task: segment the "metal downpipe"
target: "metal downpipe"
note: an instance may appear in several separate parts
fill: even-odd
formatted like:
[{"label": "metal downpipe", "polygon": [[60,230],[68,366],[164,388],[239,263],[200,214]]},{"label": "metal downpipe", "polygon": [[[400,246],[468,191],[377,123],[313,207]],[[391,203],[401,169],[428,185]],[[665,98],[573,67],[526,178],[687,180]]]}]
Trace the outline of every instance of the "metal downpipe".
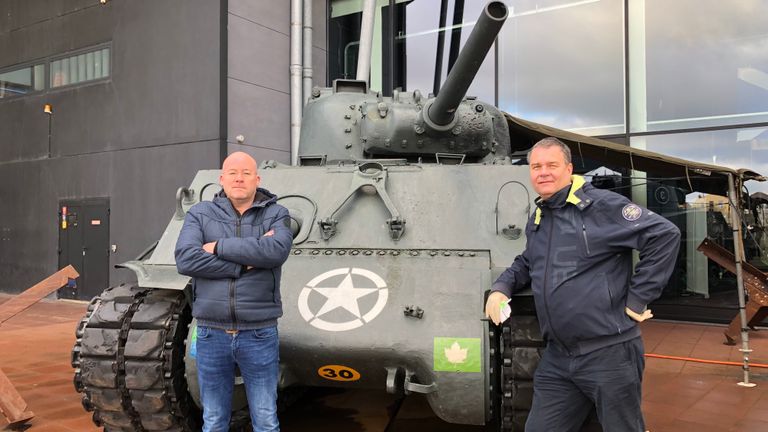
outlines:
[{"label": "metal downpipe", "polygon": [[313,79],[312,54],[312,44],[313,32],[312,23],[312,4],[313,0],[303,0],[303,41],[302,45],[303,57],[303,69],[302,80],[303,84],[302,105],[304,107],[312,95]]},{"label": "metal downpipe", "polygon": [[737,195],[733,175],[729,173],[728,178],[730,210],[732,227],[732,231],[734,242],[734,253],[736,269],[738,298],[739,306],[739,313],[741,324],[741,331],[742,347],[740,350],[743,354],[743,381],[737,384],[746,387],[753,387],[757,385],[749,382],[749,353],[752,351],[749,348],[748,325],[746,317],[745,292],[742,268],[742,262],[743,240],[741,236],[741,220],[738,208],[740,201]]},{"label": "metal downpipe", "polygon": [[376,0],[364,0],[362,14],[360,40],[357,63],[356,79],[366,81],[370,87],[370,67],[373,37],[373,31],[375,16]]},{"label": "metal downpipe", "polygon": [[298,152],[301,126],[302,102],[302,66],[301,62],[302,58],[302,0],[291,0],[290,44],[290,135],[291,165],[298,165]]}]

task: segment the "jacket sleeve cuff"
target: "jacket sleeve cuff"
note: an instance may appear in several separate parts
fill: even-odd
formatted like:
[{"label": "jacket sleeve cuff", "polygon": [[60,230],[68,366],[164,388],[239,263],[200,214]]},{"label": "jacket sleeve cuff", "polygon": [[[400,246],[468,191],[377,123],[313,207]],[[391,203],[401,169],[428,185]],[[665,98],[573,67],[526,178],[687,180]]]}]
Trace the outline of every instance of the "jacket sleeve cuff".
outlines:
[{"label": "jacket sleeve cuff", "polygon": [[507,296],[508,298],[512,298],[511,288],[505,284],[500,282],[495,282],[491,288],[491,292],[500,292]]},{"label": "jacket sleeve cuff", "polygon": [[217,256],[219,255],[218,248],[219,250],[219,241],[216,241],[214,247],[213,254]]},{"label": "jacket sleeve cuff", "polygon": [[638,314],[642,314],[647,308],[647,304],[639,299],[635,298],[636,297],[629,296],[627,300],[626,308],[627,307],[634,312]]}]

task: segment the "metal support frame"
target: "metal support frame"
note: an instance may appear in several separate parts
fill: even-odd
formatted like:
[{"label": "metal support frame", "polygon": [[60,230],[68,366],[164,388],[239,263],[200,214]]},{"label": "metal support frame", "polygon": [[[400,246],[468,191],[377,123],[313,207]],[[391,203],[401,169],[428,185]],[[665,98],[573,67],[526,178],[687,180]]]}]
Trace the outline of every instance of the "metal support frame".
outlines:
[{"label": "metal support frame", "polygon": [[743,381],[737,384],[746,387],[753,387],[757,384],[749,382],[749,354],[751,350],[749,347],[748,324],[746,316],[745,294],[743,273],[742,269],[743,251],[743,240],[741,234],[741,218],[738,209],[740,201],[737,192],[735,185],[734,176],[729,174],[728,179],[731,221],[734,243],[735,268],[736,270],[739,307],[739,313],[741,324],[741,331],[742,347],[740,350],[743,354]]}]

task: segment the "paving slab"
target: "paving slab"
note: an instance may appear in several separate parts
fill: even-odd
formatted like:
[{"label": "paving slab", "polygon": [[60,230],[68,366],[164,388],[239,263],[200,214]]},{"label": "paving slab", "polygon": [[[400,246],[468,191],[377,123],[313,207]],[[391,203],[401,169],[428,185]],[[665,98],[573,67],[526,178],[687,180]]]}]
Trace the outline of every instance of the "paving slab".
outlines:
[{"label": "paving slab", "polygon": [[[70,352],[75,340],[75,327],[87,308],[86,302],[46,299],[7,321],[0,328],[0,365],[35,414],[29,431],[54,432],[90,432],[101,431],[91,422],[91,414],[84,411],[72,383],[73,371],[70,365]],[[698,363],[693,361],[647,358],[643,390],[643,409],[648,429],[653,432],[692,430],[701,431],[768,431],[768,368],[752,368],[751,380],[758,385],[752,389],[736,385],[743,378],[740,366]],[[483,428],[450,425],[434,417],[425,397],[408,397],[399,407],[395,398],[382,391],[362,390],[314,389],[307,392],[281,416],[283,431],[383,431],[392,413],[397,411],[397,417],[389,427],[388,432],[429,431],[479,431]],[[724,345],[723,326],[657,321],[642,324],[647,353],[670,355],[721,361],[742,361],[737,347]],[[750,331],[751,359],[753,363],[768,364],[768,330]],[[0,304],[11,296],[0,294]],[[0,431],[8,425],[0,419]]]}]

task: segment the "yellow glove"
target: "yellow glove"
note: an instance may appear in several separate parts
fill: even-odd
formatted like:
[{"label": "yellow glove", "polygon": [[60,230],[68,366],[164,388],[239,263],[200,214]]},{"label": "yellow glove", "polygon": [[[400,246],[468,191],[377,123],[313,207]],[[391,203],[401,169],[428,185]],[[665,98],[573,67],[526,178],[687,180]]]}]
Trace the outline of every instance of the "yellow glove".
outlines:
[{"label": "yellow glove", "polygon": [[501,303],[510,300],[507,296],[502,293],[498,291],[495,291],[490,294],[487,300],[485,310],[486,316],[491,319],[494,324],[499,325],[501,321]]},{"label": "yellow glove", "polygon": [[633,311],[629,308],[625,306],[625,312],[629,317],[638,322],[642,322],[649,319],[653,317],[652,311],[649,309],[647,309],[640,314]]}]

